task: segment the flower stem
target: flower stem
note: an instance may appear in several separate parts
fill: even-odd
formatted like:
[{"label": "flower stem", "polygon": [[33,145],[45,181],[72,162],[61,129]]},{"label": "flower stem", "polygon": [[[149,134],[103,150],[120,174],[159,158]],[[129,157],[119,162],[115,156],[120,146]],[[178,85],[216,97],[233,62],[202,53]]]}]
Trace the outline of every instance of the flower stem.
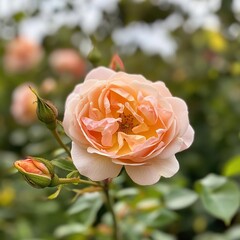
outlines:
[{"label": "flower stem", "polygon": [[61,147],[64,148],[68,155],[71,157],[71,154],[69,150],[66,146],[62,141],[56,129],[50,131],[52,132],[52,133],[55,138]]},{"label": "flower stem", "polygon": [[112,200],[109,193],[109,184],[108,180],[105,180],[104,182],[103,191],[105,195],[106,199],[106,205],[112,217],[113,223],[113,232],[112,239],[115,240],[120,240],[120,238],[118,230],[118,225],[116,216],[114,211],[113,206]]},{"label": "flower stem", "polygon": [[99,184],[91,181],[85,180],[78,178],[59,178],[59,184],[66,184],[73,183],[71,184],[77,183],[88,184],[96,186],[99,186]]}]

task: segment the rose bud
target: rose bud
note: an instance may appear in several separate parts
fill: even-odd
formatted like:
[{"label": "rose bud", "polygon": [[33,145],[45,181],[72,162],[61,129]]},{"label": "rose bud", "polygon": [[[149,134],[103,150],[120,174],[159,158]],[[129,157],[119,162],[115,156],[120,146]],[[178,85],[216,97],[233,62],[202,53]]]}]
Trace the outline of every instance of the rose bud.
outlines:
[{"label": "rose bud", "polygon": [[118,54],[114,54],[112,58],[109,66],[112,70],[117,71],[124,71],[125,68],[123,63],[121,59]]},{"label": "rose bud", "polygon": [[43,188],[52,186],[56,186],[58,181],[58,177],[54,174],[54,170],[53,166],[48,160],[40,158],[36,158],[28,157],[27,159],[23,160],[19,160],[14,163],[15,168],[22,174],[27,182],[32,186],[36,188]]},{"label": "rose bud", "polygon": [[51,102],[44,99],[39,96],[35,90],[33,90],[30,86],[31,91],[36,95],[37,99],[37,107],[36,111],[38,119],[42,122],[46,124],[47,127],[51,130],[52,130],[56,129],[57,123],[57,117],[58,113],[57,109]]}]

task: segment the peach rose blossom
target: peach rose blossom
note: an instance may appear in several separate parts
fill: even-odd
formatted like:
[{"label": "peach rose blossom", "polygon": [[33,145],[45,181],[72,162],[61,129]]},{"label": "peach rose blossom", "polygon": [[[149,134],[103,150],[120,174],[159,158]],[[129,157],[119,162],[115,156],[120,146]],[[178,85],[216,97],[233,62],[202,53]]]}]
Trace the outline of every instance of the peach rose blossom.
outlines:
[{"label": "peach rose blossom", "polygon": [[57,50],[56,50],[50,55],[49,62],[52,68],[57,72],[61,74],[68,74],[76,78],[78,78],[84,75],[85,73],[85,63],[83,60],[80,56],[78,52],[73,49],[59,49]]},{"label": "peach rose blossom", "polygon": [[13,93],[12,98],[11,111],[12,115],[17,123],[24,125],[28,125],[34,122],[37,118],[36,114],[36,110],[37,104],[33,104],[36,102],[36,98],[34,94],[30,91],[29,86],[32,86],[34,89],[34,85],[31,83],[24,83],[16,88]]},{"label": "peach rose blossom", "polygon": [[5,54],[4,59],[4,65],[5,69],[9,72],[22,72],[27,71],[31,69],[37,65],[41,60],[43,56],[43,51],[41,47],[35,42],[29,39],[22,37],[20,37],[13,40],[7,45]]},{"label": "peach rose blossom", "polygon": [[133,181],[141,185],[150,185],[156,183],[162,176],[167,178],[172,176],[178,171],[179,167],[175,154],[188,148],[193,143],[194,132],[189,123],[188,111],[186,103],[179,98],[173,96],[162,81],[152,82],[146,79],[141,75],[128,74],[123,72],[116,72],[108,68],[100,67],[91,71],[86,77],[84,83],[77,85],[73,91],[68,97],[66,103],[63,124],[65,131],[72,140],[72,147],[71,152],[73,161],[76,167],[81,174],[95,181],[100,181],[109,178],[113,178],[117,176],[124,165],[127,173]]}]

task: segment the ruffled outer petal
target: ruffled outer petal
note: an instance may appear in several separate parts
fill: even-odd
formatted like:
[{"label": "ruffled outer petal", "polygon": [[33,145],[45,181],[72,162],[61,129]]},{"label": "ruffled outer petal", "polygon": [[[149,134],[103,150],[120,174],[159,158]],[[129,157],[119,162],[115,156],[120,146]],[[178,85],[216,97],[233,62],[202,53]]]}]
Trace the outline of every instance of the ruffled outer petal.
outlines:
[{"label": "ruffled outer petal", "polygon": [[156,81],[158,82],[154,82],[153,85],[155,87],[158,89],[160,95],[166,97],[172,97],[172,95],[169,90],[166,86],[164,82],[160,81]]},{"label": "ruffled outer petal", "polygon": [[190,146],[193,142],[194,138],[194,132],[193,128],[189,125],[188,129],[187,130],[183,136],[182,135],[183,144],[180,150],[181,151],[182,151],[190,147]]},{"label": "ruffled outer petal", "polygon": [[159,181],[160,177],[162,176],[168,178],[173,176],[179,169],[179,164],[175,156],[173,154],[173,156],[167,159],[162,159],[159,157],[154,158],[149,160],[149,164],[147,165],[135,166],[125,166],[126,171],[131,179],[136,183],[142,185],[150,185],[154,184]]},{"label": "ruffled outer petal", "polygon": [[113,178],[117,176],[120,172],[122,167],[121,165],[114,164],[111,159],[97,154],[94,154],[88,153],[86,149],[79,146],[73,142],[72,145],[71,153],[74,165],[75,165],[78,170],[82,175],[87,177],[94,181],[101,181],[108,178]]},{"label": "ruffled outer petal", "polygon": [[171,143],[167,145],[161,153],[161,155],[160,153],[161,158],[168,158],[172,155],[175,154],[180,151],[181,148],[183,144],[183,140],[181,138],[178,138],[174,139]]},{"label": "ruffled outer petal", "polygon": [[104,67],[99,67],[94,69],[88,73],[85,79],[85,82],[91,79],[102,80],[106,80],[110,78],[113,74],[116,74],[116,72],[108,68]]}]

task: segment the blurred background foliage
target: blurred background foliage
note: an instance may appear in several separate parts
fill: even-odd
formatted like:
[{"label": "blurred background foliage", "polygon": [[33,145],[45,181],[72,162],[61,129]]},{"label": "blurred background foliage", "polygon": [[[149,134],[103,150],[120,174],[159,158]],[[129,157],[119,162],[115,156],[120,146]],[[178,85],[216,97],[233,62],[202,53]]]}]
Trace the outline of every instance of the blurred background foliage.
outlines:
[{"label": "blurred background foliage", "polygon": [[[42,96],[50,100],[58,107],[60,120],[62,119],[65,99],[77,83],[83,81],[85,73],[92,68],[99,65],[108,66],[112,55],[117,52],[121,56],[127,72],[142,74],[148,79],[164,81],[174,95],[183,98],[189,106],[190,121],[195,131],[195,140],[190,149],[177,155],[180,163],[180,170],[172,179],[161,179],[159,183],[149,187],[140,187],[131,182],[124,172],[114,180],[112,193],[116,199],[115,207],[124,239],[181,240],[236,240],[240,238],[239,188],[240,160],[240,59],[239,53],[240,39],[240,5],[238,0],[185,0],[181,1],[173,0],[121,0],[88,0],[61,1],[53,0],[28,0],[14,1],[0,0],[0,167],[0,239],[6,240],[99,239],[111,239],[111,220],[104,206],[101,194],[97,192],[83,195],[73,202],[74,194],[69,187],[64,187],[57,199],[47,200],[48,196],[53,193],[54,189],[36,190],[27,185],[12,167],[14,161],[29,155],[46,157],[50,159],[57,155],[58,145],[45,127],[38,121],[23,125],[16,121],[10,111],[14,89],[24,83],[29,82],[34,83]],[[4,62],[8,44],[19,35],[35,41],[42,46],[43,57],[37,65],[27,70],[14,72],[7,69]],[[75,49],[84,63],[82,75],[61,74],[52,67],[49,59],[54,49]],[[225,209],[218,209],[218,202],[224,205]],[[59,174],[65,175],[64,170],[59,170]],[[70,140],[64,138],[65,143]]]}]

